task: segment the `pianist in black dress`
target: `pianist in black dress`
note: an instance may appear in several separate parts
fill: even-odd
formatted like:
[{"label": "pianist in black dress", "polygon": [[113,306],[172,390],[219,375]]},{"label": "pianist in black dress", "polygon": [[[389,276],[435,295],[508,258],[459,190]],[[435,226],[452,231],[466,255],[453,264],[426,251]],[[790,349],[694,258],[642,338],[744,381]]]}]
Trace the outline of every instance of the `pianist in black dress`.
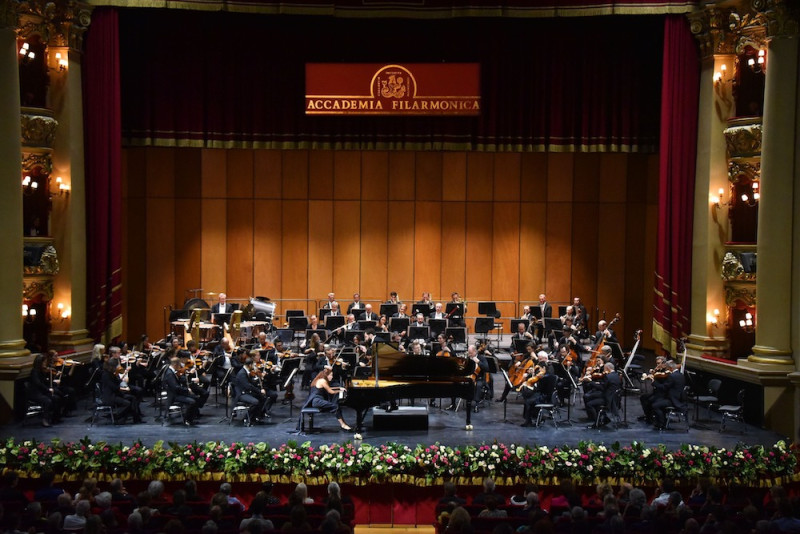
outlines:
[{"label": "pianist in black dress", "polygon": [[330,366],[326,366],[311,382],[310,387],[310,392],[304,408],[309,407],[318,408],[321,412],[334,413],[342,429],[348,431],[352,429],[344,420],[342,416],[342,411],[339,405],[339,393],[344,389],[339,387],[333,387],[329,386],[334,372]]}]

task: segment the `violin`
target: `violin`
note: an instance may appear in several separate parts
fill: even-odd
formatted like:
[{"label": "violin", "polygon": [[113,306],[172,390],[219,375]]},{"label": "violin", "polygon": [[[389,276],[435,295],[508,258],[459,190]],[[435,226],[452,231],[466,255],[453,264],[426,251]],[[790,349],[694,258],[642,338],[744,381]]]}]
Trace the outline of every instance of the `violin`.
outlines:
[{"label": "violin", "polygon": [[546,367],[537,365],[534,369],[533,376],[522,382],[520,386],[518,386],[518,391],[522,389],[523,387],[529,389],[534,389],[535,385],[546,373]]}]

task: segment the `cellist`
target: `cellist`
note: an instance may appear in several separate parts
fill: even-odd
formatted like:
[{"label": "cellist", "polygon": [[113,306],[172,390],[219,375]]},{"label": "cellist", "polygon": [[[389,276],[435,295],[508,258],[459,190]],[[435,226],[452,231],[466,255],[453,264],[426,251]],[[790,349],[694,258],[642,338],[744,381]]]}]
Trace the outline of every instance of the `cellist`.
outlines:
[{"label": "cellist", "polygon": [[535,405],[545,402],[550,402],[547,398],[548,394],[540,391],[536,388],[536,384],[547,375],[553,373],[548,361],[548,353],[541,349],[536,356],[537,360],[534,366],[526,372],[526,377],[520,387],[525,400],[523,412],[524,421],[521,426],[527,427],[532,425],[532,419],[538,415],[535,411]]},{"label": "cellist", "polygon": [[[534,347],[532,343],[525,344],[525,353],[513,353],[512,356],[515,360],[508,369],[508,373],[510,384],[506,382],[503,392],[496,402],[500,403],[506,401],[508,395],[511,391],[512,387],[518,387],[526,377],[526,373],[536,362],[536,356],[534,351]],[[522,323],[519,324],[524,327]]]}]

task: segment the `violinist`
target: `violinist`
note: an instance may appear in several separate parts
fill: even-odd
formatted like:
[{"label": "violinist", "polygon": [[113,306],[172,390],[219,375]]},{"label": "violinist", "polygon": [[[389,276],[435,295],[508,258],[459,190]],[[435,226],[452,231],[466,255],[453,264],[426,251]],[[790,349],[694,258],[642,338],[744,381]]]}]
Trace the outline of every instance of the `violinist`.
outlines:
[{"label": "violinist", "polygon": [[[487,352],[483,346],[480,351],[475,345],[469,345],[467,353],[467,358],[474,362],[475,366],[475,371],[472,376],[475,376],[475,386],[474,401],[475,405],[473,409],[475,413],[479,413],[479,408],[478,404],[484,396],[484,387],[491,388],[491,377],[489,374],[489,366],[486,357]],[[490,389],[489,398],[492,396]],[[487,382],[487,376],[489,379]]]},{"label": "violinist", "polygon": [[140,352],[133,355],[134,362],[129,368],[128,373],[129,383],[139,388],[144,392],[153,391],[153,382],[156,378],[156,374],[150,367],[150,358],[145,354]]},{"label": "violinist", "polygon": [[164,374],[164,385],[167,392],[167,401],[168,405],[172,405],[176,404],[182,407],[187,425],[193,425],[199,414],[199,410],[197,406],[198,400],[195,394],[189,389],[188,384],[183,375],[183,370],[179,357],[173,356],[169,361],[169,367]]},{"label": "violinist", "polygon": [[[200,411],[206,403],[210,395],[210,388],[205,388],[201,379],[201,369],[197,368],[202,366],[202,361],[198,364],[197,353],[193,356],[191,350],[193,347],[196,351],[196,346],[192,346],[189,350],[179,352],[179,357],[183,370],[183,376],[189,389],[196,398],[195,405],[198,417]],[[194,339],[187,344],[187,347],[194,344]]]},{"label": "violinist", "polygon": [[[521,390],[524,398],[524,406],[523,413],[524,421],[521,426],[528,427],[533,425],[533,418],[538,417],[538,411],[534,408],[538,404],[549,402],[552,391],[555,384],[546,388],[535,387],[533,386],[545,383],[545,377],[554,376],[552,368],[548,361],[548,354],[543,349],[536,354],[536,364],[526,372]],[[547,382],[552,382],[552,380],[547,380]]]},{"label": "violinist", "polygon": [[362,343],[359,337],[357,335],[353,337],[354,349],[356,354],[357,362],[357,366],[355,372],[355,376],[358,378],[365,378],[371,375],[371,371],[372,361],[370,351],[366,344]]},{"label": "violinist", "polygon": [[649,412],[645,412],[646,416],[651,416],[656,429],[664,429],[666,422],[666,407],[673,406],[681,411],[686,410],[686,405],[683,394],[686,381],[684,375],[674,360],[669,360],[664,363],[664,377],[658,380],[654,380],[653,386],[654,390],[653,396],[651,400]]},{"label": "violinist", "polygon": [[43,413],[42,426],[49,427],[54,423],[58,422],[59,417],[56,412],[56,407],[59,406],[59,402],[55,395],[55,391],[50,382],[52,370],[47,364],[47,357],[43,354],[38,354],[34,360],[30,375],[27,391],[27,401],[40,405]]},{"label": "violinist", "polygon": [[241,360],[234,355],[232,349],[229,339],[224,337],[220,341],[219,345],[215,348],[212,354],[213,360],[208,372],[217,378],[217,384],[222,383],[228,373],[233,377],[242,366]]},{"label": "violinist", "polygon": [[642,381],[649,380],[653,380],[653,387],[652,392],[640,395],[640,400],[643,411],[643,415],[638,417],[638,421],[643,421],[651,425],[653,421],[652,403],[659,398],[660,394],[655,387],[655,377],[657,376],[660,380],[666,377],[666,357],[662,355],[658,355],[655,360],[656,364],[654,368],[648,373],[642,376]]},{"label": "violinist", "polygon": [[234,390],[234,394],[235,402],[244,404],[248,406],[249,410],[250,421],[260,421],[261,417],[266,415],[265,406],[267,399],[266,389],[258,382],[258,371],[255,367],[255,363],[252,357],[247,357],[242,367],[237,372],[232,382]]},{"label": "violinist", "polygon": [[[530,375],[526,375],[527,371],[535,365],[538,360],[535,353],[533,344],[528,342],[525,346],[525,352],[512,354],[514,360],[508,370],[509,379],[513,383],[518,380],[522,380]],[[501,396],[495,401],[501,403],[506,401],[508,394],[512,391],[512,387],[507,380]],[[520,325],[524,327],[521,322]]]},{"label": "violinist", "polygon": [[366,304],[365,309],[364,307],[364,312],[359,315],[359,320],[368,321],[375,321],[377,322],[379,318],[377,314],[373,312],[373,308],[371,304]]},{"label": "violinist", "polygon": [[316,372],[322,371],[326,366],[331,367],[333,371],[331,385],[338,387],[343,385],[347,378],[347,370],[348,364],[338,357],[336,348],[329,345],[324,345],[324,357],[318,359],[317,365],[314,367]]},{"label": "violinist", "polygon": [[271,360],[267,359],[262,359],[260,351],[254,350],[250,352],[250,357],[253,361],[251,372],[251,378],[256,386],[263,390],[265,398],[264,407],[264,415],[270,418],[270,411],[272,407],[277,400],[278,394],[277,388],[279,383],[280,365]]},{"label": "violinist", "polygon": [[316,373],[315,369],[320,353],[324,351],[319,334],[314,333],[310,340],[304,340],[300,345],[301,350],[303,350],[304,364],[305,367],[301,382],[301,388],[308,388],[312,378]]},{"label": "violinist", "polygon": [[577,361],[576,354],[568,345],[560,345],[558,352],[558,360],[572,376],[576,383],[580,378],[580,369]]},{"label": "violinist", "polygon": [[[132,359],[127,356],[122,356],[122,347],[116,346],[109,347],[109,358],[116,358],[120,363],[120,370],[119,374],[123,389],[128,393],[136,398],[137,406],[143,402],[144,392],[143,388],[131,382],[129,375]],[[141,410],[138,415],[142,415]]]},{"label": "violinist", "polygon": [[110,357],[104,366],[101,378],[101,395],[103,403],[111,406],[117,410],[114,415],[117,420],[121,420],[131,414],[134,424],[144,423],[140,410],[139,403],[128,387],[123,385],[120,375],[124,372],[124,368],[122,367],[118,358]]},{"label": "violinist", "polygon": [[601,406],[609,407],[609,411],[615,414],[619,407],[615,405],[616,403],[617,392],[622,386],[621,379],[615,368],[614,363],[608,362],[603,365],[602,370],[603,379],[592,381],[601,386],[593,391],[597,392],[587,401],[585,396],[585,404],[587,415],[592,422],[589,428],[597,428],[611,422],[607,416],[601,421],[597,422],[597,417],[598,411]]},{"label": "violinist", "polygon": [[[81,365],[78,363],[58,357],[58,353],[54,350],[49,350],[46,356],[46,364],[50,371],[49,383],[52,388],[58,414],[63,417],[68,417],[70,412],[77,408],[76,400],[77,396],[75,388],[71,387],[65,377],[71,375],[64,372],[66,368],[73,370],[75,365]],[[56,367],[61,367],[57,371]]]}]

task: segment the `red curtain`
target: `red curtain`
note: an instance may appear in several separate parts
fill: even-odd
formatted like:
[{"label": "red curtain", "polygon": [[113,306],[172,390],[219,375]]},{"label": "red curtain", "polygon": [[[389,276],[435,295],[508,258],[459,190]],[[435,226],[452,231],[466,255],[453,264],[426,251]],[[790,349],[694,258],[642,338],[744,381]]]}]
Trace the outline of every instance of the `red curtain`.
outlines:
[{"label": "red curtain", "polygon": [[86,169],[87,278],[87,322],[90,333],[95,339],[109,341],[121,333],[121,141],[119,35],[118,13],[115,9],[100,8],[93,11],[91,31],[87,32],[83,62],[83,87]]},{"label": "red curtain", "polygon": [[[608,151],[655,152],[658,133],[658,103],[663,23],[663,16],[533,19],[343,19],[134,9],[120,11],[124,143],[134,145],[267,148],[402,149],[415,150]],[[482,113],[480,117],[407,117],[305,116],[304,111],[304,68],[306,62],[444,62],[479,62],[481,70]]]},{"label": "red curtain", "polygon": [[660,152],[659,221],[657,239],[653,337],[666,349],[670,349],[673,340],[684,336],[690,329],[692,238],[699,88],[699,58],[696,43],[690,32],[688,21],[684,16],[670,15],[665,20],[661,112]]}]

